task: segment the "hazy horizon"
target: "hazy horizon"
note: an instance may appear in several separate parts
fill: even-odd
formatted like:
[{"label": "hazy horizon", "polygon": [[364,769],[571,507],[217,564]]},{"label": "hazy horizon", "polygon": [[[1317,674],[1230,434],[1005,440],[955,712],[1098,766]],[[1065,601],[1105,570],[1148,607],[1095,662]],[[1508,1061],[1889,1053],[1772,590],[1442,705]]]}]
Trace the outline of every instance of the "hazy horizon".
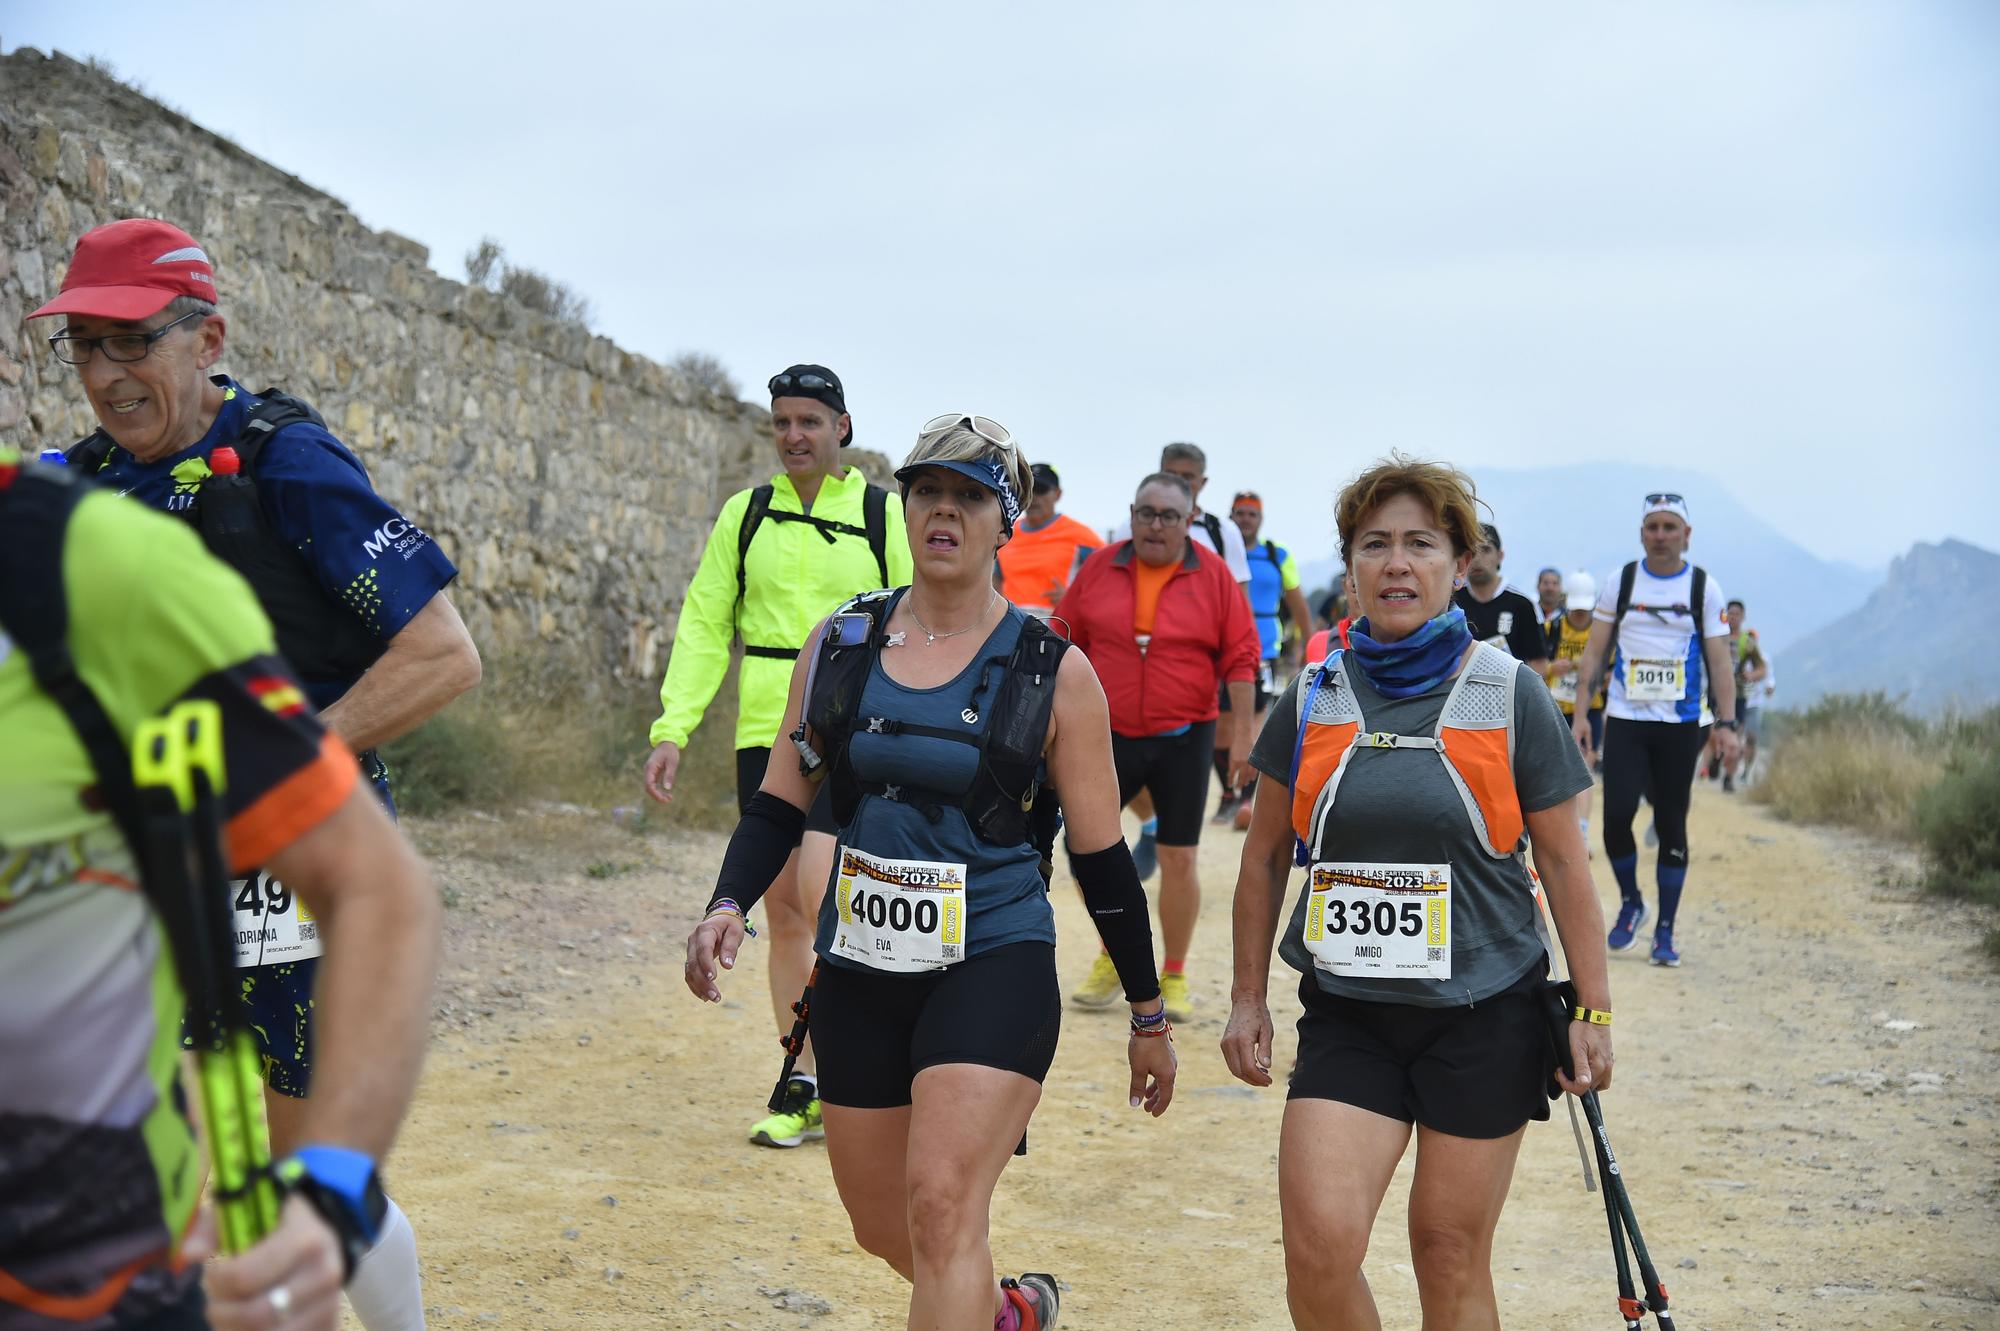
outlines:
[{"label": "hazy horizon", "polygon": [[1703,473],[1814,555],[1875,568],[1921,539],[2000,548],[2000,180],[1976,163],[2000,157],[2000,7],[1970,3],[1692,4],[1645,12],[1557,2],[1531,10],[1285,5],[1246,18],[1185,5],[979,11],[606,5],[570,13],[516,1],[465,15],[369,2],[296,13],[227,0],[186,15],[31,2],[10,7],[0,40],[105,60],[147,92],[345,202],[368,224],[424,242],[447,277],[482,235],[591,300],[598,332],[657,360],[694,349],[718,356],[754,400],[768,374],[797,359],[831,364],[847,382],[860,445],[900,456],[920,421],[949,408],[992,414],[1065,475],[1066,507],[1096,524],[1116,521],[1163,441],[1190,438],[1209,450],[1212,509],[1240,487],[1263,493],[1269,532],[1312,559],[1331,553],[1329,501],[1347,475],[1392,448],[1507,470],[1603,461]]}]

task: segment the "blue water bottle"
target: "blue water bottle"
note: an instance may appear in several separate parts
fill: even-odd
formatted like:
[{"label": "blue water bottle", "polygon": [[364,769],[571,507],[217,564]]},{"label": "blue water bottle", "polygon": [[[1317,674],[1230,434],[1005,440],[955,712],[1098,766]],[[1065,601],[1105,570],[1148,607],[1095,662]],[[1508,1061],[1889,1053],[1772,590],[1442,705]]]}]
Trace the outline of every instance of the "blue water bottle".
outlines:
[{"label": "blue water bottle", "polygon": [[68,460],[63,450],[54,448],[40,450],[38,460],[43,463],[53,465],[68,466]]}]

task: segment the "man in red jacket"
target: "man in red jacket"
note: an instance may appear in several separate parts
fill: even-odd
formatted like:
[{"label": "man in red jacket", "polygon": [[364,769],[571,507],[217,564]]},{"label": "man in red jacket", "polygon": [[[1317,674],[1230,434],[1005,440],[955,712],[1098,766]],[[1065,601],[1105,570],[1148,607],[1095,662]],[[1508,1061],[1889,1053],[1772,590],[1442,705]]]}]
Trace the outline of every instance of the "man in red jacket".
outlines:
[{"label": "man in red jacket", "polygon": [[[1219,685],[1227,684],[1231,704],[1226,741],[1231,785],[1244,784],[1253,736],[1253,691],[1261,645],[1248,603],[1224,560],[1188,537],[1194,495],[1182,477],[1160,472],[1143,481],[1131,509],[1133,537],[1098,550],[1081,567],[1055,611],[1090,661],[1107,694],[1121,804],[1149,788],[1159,821],[1160,923],[1166,949],[1160,984],[1171,1019],[1188,1021],[1192,1010],[1184,968],[1201,902],[1196,860],[1219,712]],[[1102,954],[1071,1002],[1087,1007],[1109,1006],[1119,992],[1116,970]]]}]

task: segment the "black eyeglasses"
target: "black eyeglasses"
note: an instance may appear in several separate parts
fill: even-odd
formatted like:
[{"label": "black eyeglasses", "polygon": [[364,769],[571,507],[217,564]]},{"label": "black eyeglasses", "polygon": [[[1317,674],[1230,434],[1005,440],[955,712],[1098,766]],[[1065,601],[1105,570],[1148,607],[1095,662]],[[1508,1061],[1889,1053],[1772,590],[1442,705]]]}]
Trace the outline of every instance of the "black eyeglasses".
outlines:
[{"label": "black eyeglasses", "polygon": [[192,311],[156,329],[141,333],[124,333],[93,337],[64,333],[50,336],[47,340],[57,358],[64,363],[79,366],[87,364],[93,352],[101,348],[108,360],[120,363],[130,363],[145,359],[153,345],[173,329],[189,320],[206,317],[202,311]]},{"label": "black eyeglasses", "polygon": [[767,386],[771,397],[788,395],[794,387],[812,390],[830,390],[844,396],[840,385],[818,374],[804,373],[795,375],[787,371],[771,377]]},{"label": "black eyeglasses", "polygon": [[1186,514],[1172,510],[1157,510],[1147,506],[1132,508],[1132,515],[1135,526],[1157,526],[1165,528],[1172,528],[1180,525],[1188,519]]},{"label": "black eyeglasses", "polygon": [[1685,500],[1681,494],[1668,492],[1661,492],[1647,495],[1645,502],[1649,504],[1668,503],[1684,504]]}]

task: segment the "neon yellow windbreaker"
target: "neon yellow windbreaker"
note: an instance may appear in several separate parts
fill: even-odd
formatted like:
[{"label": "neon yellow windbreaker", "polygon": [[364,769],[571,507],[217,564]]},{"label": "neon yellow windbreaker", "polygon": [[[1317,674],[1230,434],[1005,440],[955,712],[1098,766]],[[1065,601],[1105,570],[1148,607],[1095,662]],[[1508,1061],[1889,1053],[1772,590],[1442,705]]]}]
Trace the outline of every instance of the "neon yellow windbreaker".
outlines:
[{"label": "neon yellow windbreaker", "polygon": [[[851,597],[876,588],[881,573],[865,538],[841,533],[830,544],[818,529],[803,523],[766,520],[757,530],[748,555],[740,623],[737,612],[739,533],[752,493],[747,489],[733,494],[721,509],[686,595],[661,691],[663,712],[650,729],[650,742],[685,746],[720,686],[727,669],[732,637],[739,631],[745,644],[793,649],[802,647],[815,624]],[[739,671],[739,711],[734,748],[771,747],[782,724],[793,661],[746,655]],[[843,477],[825,479],[811,511],[814,517],[861,527],[866,480],[858,468],[849,467]],[[887,499],[887,558],[890,586],[908,584],[913,573],[899,494],[891,490]],[[788,476],[774,475],[770,513],[805,511]]]}]

